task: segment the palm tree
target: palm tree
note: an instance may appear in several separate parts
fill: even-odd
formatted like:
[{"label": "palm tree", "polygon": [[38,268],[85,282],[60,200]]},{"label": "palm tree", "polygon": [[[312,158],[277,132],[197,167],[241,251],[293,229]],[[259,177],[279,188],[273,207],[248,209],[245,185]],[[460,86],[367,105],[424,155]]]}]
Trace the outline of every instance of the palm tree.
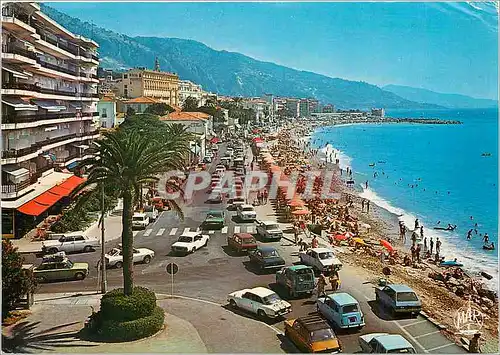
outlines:
[{"label": "palm tree", "polygon": [[[133,247],[132,218],[135,205],[140,197],[140,188],[142,184],[159,181],[158,175],[167,171],[182,169],[189,147],[190,133],[176,126],[170,126],[166,125],[161,140],[156,134],[153,139],[146,131],[134,129],[129,130],[121,129],[117,131],[104,133],[103,139],[94,142],[95,156],[81,162],[82,166],[90,166],[86,182],[80,186],[77,192],[91,185],[98,185],[113,186],[123,199],[122,230],[124,295],[132,294],[134,281],[133,266]],[[174,201],[169,201],[175,211],[181,211]]]}]

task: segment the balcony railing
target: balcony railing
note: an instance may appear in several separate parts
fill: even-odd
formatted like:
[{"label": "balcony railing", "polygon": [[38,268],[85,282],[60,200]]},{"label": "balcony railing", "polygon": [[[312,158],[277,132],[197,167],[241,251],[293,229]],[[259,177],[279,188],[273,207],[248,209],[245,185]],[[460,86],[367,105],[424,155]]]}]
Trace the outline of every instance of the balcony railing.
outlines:
[{"label": "balcony railing", "polygon": [[79,55],[78,47],[73,45],[69,45],[60,41],[49,36],[47,36],[46,32],[38,25],[33,25],[33,26],[38,34],[40,35],[41,39],[53,45],[70,53],[74,55]]},{"label": "balcony railing", "polygon": [[22,182],[15,184],[10,184],[2,185],[2,194],[15,193],[16,193],[28,187],[31,183],[31,178],[28,179]]},{"label": "balcony railing", "polygon": [[31,24],[30,23],[30,16],[25,13],[21,12],[13,7],[9,6],[6,6],[2,8],[2,16],[9,17],[13,17],[31,26],[33,25]]},{"label": "balcony railing", "polygon": [[65,163],[70,160],[76,158],[80,157],[81,154],[79,153],[75,153],[66,157],[62,157],[56,158],[56,160],[55,162],[59,164]]},{"label": "balcony railing", "polygon": [[[48,114],[38,113],[34,115],[26,116],[19,116],[15,114],[2,114],[2,123],[26,123],[39,121],[46,120],[60,119],[76,117],[78,113],[74,112],[67,113],[56,113]],[[99,112],[84,112],[80,114],[85,117],[92,117],[99,116]]]},{"label": "balcony railing", "polygon": [[17,46],[11,45],[5,45],[1,47],[4,53],[6,53],[16,54],[32,59],[36,59],[37,57],[35,52],[24,49]]},{"label": "balcony railing", "polygon": [[76,70],[72,70],[68,68],[57,65],[51,64],[47,62],[37,59],[38,63],[42,66],[46,68],[54,70],[71,75],[76,76],[78,76],[78,72]]},{"label": "balcony railing", "polygon": [[22,90],[33,91],[46,94],[59,95],[73,97],[81,97],[98,98],[100,94],[94,93],[79,93],[75,91],[70,91],[60,90],[45,88],[33,84],[13,82],[11,83],[7,83],[3,82],[1,87],[4,89],[13,89]]}]

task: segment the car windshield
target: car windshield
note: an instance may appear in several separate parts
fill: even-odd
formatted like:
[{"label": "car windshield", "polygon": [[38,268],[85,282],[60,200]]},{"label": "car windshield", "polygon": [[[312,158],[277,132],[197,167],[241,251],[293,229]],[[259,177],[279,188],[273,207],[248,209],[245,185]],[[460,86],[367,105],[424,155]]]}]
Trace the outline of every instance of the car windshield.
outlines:
[{"label": "car windshield", "polygon": [[275,230],[279,229],[279,226],[276,224],[271,224],[266,226],[266,230]]},{"label": "car windshield", "polygon": [[120,254],[120,250],[118,249],[112,249],[108,254],[108,255],[113,256],[119,255]]},{"label": "car windshield", "polygon": [[321,252],[317,255],[319,255],[319,258],[323,260],[333,258],[334,256],[335,255],[331,252]]},{"label": "car windshield", "polygon": [[242,211],[252,212],[254,211],[253,207],[246,207],[242,208]]},{"label": "car windshield", "polygon": [[335,338],[335,335],[332,329],[326,328],[324,329],[316,330],[312,332],[311,333],[311,340],[316,342],[317,341],[321,341],[330,339]]},{"label": "car windshield", "polygon": [[277,251],[275,250],[264,250],[263,249],[262,254],[264,258],[279,257],[279,255]]},{"label": "car windshield", "polygon": [[418,299],[415,293],[413,292],[400,292],[398,293],[397,294],[397,301],[404,302],[413,301],[417,301]]},{"label": "car windshield", "polygon": [[223,218],[222,213],[218,212],[210,212],[212,213],[208,213],[207,218]]},{"label": "car windshield", "polygon": [[348,313],[359,312],[358,305],[356,304],[350,304],[352,305],[347,305],[343,306],[343,313]]},{"label": "car windshield", "polygon": [[181,242],[188,243],[192,242],[193,238],[189,236],[180,236],[178,240],[178,242]]},{"label": "car windshield", "polygon": [[313,279],[313,273],[311,269],[300,269],[295,271],[296,274],[299,282],[310,281],[314,280]]},{"label": "car windshield", "polygon": [[404,348],[402,349],[397,349],[389,350],[388,353],[409,353],[413,354],[416,353],[414,349],[412,348]]},{"label": "car windshield", "polygon": [[144,219],[144,217],[140,216],[135,216],[134,218],[133,216],[133,221],[143,221]]},{"label": "car windshield", "polygon": [[277,303],[282,300],[280,298],[276,293],[274,293],[262,298],[265,304],[270,305]]},{"label": "car windshield", "polygon": [[245,244],[255,244],[256,242],[256,241],[253,237],[249,237],[247,238],[243,238],[242,242]]}]

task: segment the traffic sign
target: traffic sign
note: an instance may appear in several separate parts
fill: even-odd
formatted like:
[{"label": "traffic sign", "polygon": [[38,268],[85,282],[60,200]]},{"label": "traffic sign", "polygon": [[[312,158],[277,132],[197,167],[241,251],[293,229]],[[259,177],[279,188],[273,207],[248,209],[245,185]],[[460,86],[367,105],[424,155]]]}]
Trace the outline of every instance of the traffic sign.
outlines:
[{"label": "traffic sign", "polygon": [[177,264],[173,263],[168,263],[166,267],[166,270],[168,274],[174,275],[178,272],[179,268]]}]

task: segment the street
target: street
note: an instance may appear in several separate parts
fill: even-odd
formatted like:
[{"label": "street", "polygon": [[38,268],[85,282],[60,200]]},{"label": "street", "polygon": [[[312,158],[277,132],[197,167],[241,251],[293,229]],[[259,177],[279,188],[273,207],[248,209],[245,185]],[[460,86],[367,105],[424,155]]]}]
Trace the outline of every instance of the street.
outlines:
[{"label": "street", "polygon": [[[172,293],[171,278],[165,269],[168,263],[175,262],[179,267],[179,272],[174,276],[173,294],[210,301],[226,307],[228,293],[241,289],[260,286],[272,288],[283,297],[283,291],[276,287],[274,273],[260,274],[249,265],[247,256],[235,255],[227,247],[227,236],[237,232],[255,233],[255,225],[251,223],[240,223],[236,220],[234,211],[227,211],[225,204],[210,204],[204,203],[208,195],[203,191],[197,191],[188,205],[182,206],[185,217],[183,221],[171,211],[164,211],[156,221],[141,231],[134,231],[136,248],[147,248],[155,251],[155,256],[149,265],[137,264],[134,269],[136,285],[148,287],[158,293],[168,294]],[[365,317],[366,326],[359,332],[344,332],[338,333],[344,352],[352,353],[360,351],[358,340],[359,335],[377,332],[397,333],[402,335],[412,343],[418,352],[447,353],[456,353],[464,351],[445,338],[435,326],[421,316],[411,319],[393,319],[387,311],[381,310],[375,303],[375,295],[372,284],[358,275],[353,269],[345,267],[340,272],[342,286],[340,291],[349,293],[357,299],[360,304]],[[210,238],[208,246],[186,256],[171,255],[170,247],[184,231],[197,231],[208,210],[226,209],[226,226],[221,230],[206,231]],[[46,283],[39,286],[38,293],[46,293],[96,291],[100,288],[96,266],[100,256],[99,250],[89,253],[73,254],[68,257],[75,262],[88,262],[91,270],[88,277],[82,281]],[[294,318],[316,312],[316,294],[309,299],[295,299],[290,301],[293,311],[286,318]],[[275,246],[288,265],[298,262],[298,247],[286,239],[280,241],[266,244]],[[107,272],[108,290],[122,286],[122,269],[109,269]],[[267,323],[280,331],[284,330],[283,321],[279,320]],[[106,251],[119,244],[119,239],[106,244]],[[27,262],[40,263],[33,255],[27,255]],[[258,219],[273,219],[273,217],[265,215],[258,215]],[[237,311],[241,316],[248,317],[253,316]],[[211,164],[210,170],[213,170],[218,160]],[[258,208],[258,213],[266,209]]]}]

